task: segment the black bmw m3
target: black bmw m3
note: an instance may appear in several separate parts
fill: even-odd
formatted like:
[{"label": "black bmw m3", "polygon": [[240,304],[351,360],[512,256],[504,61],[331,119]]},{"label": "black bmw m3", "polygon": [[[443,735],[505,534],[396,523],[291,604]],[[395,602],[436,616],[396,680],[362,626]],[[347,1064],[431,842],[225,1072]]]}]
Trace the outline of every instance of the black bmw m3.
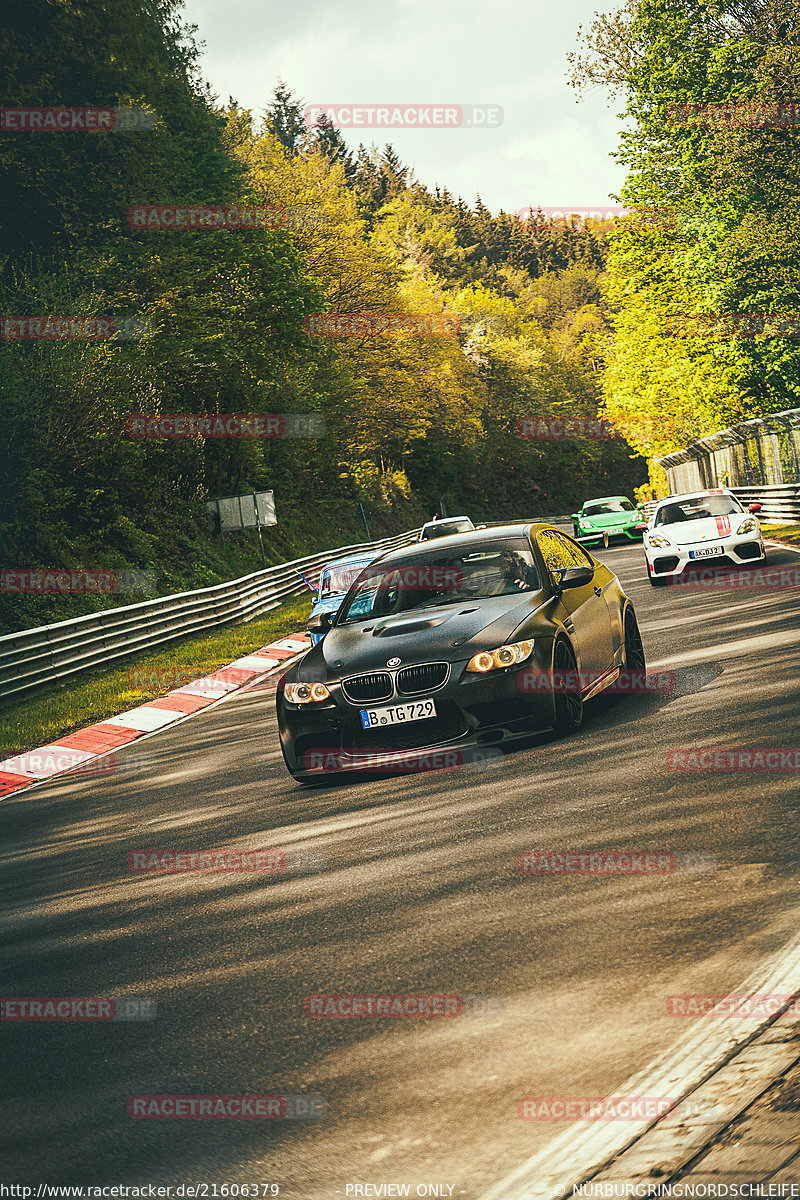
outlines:
[{"label": "black bmw m3", "polygon": [[622,671],[644,671],[645,659],[635,613],[615,574],[566,534],[548,524],[515,524],[456,535],[390,552],[367,566],[353,583],[336,614],[323,613],[316,619],[324,638],[290,668],[279,683],[276,700],[281,744],[288,771],[300,782],[314,782],[333,772],[396,769],[423,753],[454,750],[465,755],[551,729],[564,734],[581,728],[584,701],[615,683]]}]

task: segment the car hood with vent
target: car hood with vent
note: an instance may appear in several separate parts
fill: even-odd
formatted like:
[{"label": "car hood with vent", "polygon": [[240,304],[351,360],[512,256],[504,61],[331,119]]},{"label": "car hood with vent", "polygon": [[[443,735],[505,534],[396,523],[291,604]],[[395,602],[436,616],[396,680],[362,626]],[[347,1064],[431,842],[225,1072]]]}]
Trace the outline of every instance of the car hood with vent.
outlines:
[{"label": "car hood with vent", "polygon": [[333,627],[313,650],[306,654],[296,668],[295,679],[321,680],[386,668],[389,659],[398,658],[402,667],[432,661],[456,662],[470,657],[482,649],[492,649],[512,638],[516,630],[538,610],[543,610],[542,633],[549,627],[545,614],[550,610],[545,592],[537,591],[448,604],[438,607],[426,607],[389,617],[365,620]]}]

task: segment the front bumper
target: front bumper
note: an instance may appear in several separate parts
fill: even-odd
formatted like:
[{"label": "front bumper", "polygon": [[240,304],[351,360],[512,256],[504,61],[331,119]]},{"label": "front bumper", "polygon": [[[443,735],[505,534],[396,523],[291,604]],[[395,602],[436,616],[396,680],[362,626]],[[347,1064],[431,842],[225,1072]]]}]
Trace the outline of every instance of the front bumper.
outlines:
[{"label": "front bumper", "polygon": [[330,683],[331,699],[321,704],[296,706],[285,703],[282,684],[277,693],[277,709],[280,739],[287,767],[294,777],[307,780],[340,773],[426,769],[426,760],[432,767],[466,765],[488,747],[504,746],[552,728],[554,720],[553,692],[525,690],[524,672],[549,670],[553,645],[542,640],[537,643],[533,658],[515,668],[481,675],[465,674],[466,661],[452,664],[447,684],[416,697],[435,700],[437,717],[365,731],[360,722],[360,711],[415,700],[412,696],[396,696],[388,701],[352,703],[346,699],[339,685]]},{"label": "front bumper", "polygon": [[[635,524],[613,527],[604,529],[594,528],[587,528],[581,525],[578,526],[579,534],[579,538],[591,536],[602,538],[603,534],[607,534],[609,541],[622,539],[628,541],[638,541],[643,539],[644,530],[635,530]],[[641,523],[637,520],[636,524]]]},{"label": "front bumper", "polygon": [[714,549],[721,548],[721,553],[691,558],[690,553],[709,547],[709,543],[704,543],[658,548],[645,545],[645,553],[649,575],[658,578],[672,578],[702,570],[749,565],[764,558],[765,552],[761,535],[752,533],[743,535],[732,535],[710,544]]}]

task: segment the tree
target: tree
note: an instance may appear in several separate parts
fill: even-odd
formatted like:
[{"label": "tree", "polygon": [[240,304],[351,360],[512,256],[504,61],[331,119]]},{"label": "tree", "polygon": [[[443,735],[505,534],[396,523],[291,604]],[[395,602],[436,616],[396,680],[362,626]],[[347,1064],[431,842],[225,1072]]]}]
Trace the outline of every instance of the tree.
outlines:
[{"label": "tree", "polygon": [[301,104],[295,100],[294,94],[280,78],[273,92],[273,99],[267,110],[267,126],[290,158],[296,156],[308,136],[308,126],[305,120]]}]

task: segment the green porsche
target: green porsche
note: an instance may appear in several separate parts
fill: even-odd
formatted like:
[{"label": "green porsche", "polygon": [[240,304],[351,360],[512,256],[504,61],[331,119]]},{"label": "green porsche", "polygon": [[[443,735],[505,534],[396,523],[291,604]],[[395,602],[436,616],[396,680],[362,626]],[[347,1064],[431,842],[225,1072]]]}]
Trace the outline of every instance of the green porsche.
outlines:
[{"label": "green porsche", "polygon": [[641,540],[647,527],[647,522],[640,508],[634,506],[628,498],[623,496],[616,496],[594,499],[585,501],[579,513],[571,515],[574,537],[583,539],[605,533],[611,538],[619,538],[632,541]]}]

